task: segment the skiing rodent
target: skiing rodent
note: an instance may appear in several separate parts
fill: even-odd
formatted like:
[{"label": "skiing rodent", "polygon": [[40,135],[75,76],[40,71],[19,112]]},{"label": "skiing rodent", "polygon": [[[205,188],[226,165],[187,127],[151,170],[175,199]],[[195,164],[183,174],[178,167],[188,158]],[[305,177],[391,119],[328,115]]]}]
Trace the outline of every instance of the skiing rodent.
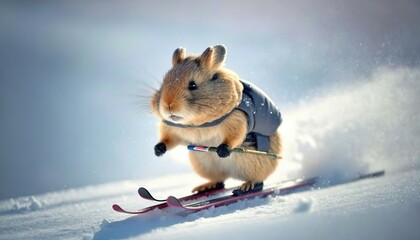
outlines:
[{"label": "skiing rodent", "polygon": [[[179,145],[190,145],[217,146],[217,153],[209,153],[189,152],[189,159],[192,167],[197,174],[210,181],[194,188],[192,192],[200,192],[222,187],[225,180],[229,178],[237,179],[245,182],[235,191],[239,194],[262,189],[263,183],[276,169],[281,158],[282,146],[281,139],[278,129],[282,121],[280,113],[271,100],[261,90],[251,83],[241,80],[237,74],[223,66],[226,58],[226,47],[222,45],[216,45],[207,48],[200,56],[187,55],[185,48],[179,48],[174,51],[172,58],[172,66],[165,75],[159,90],[155,92],[151,100],[151,111],[160,118],[159,127],[159,142],[154,146],[155,155],[159,156]],[[248,154],[239,154],[231,151],[236,147],[262,150],[277,154],[278,158],[274,159],[267,156]]]}]

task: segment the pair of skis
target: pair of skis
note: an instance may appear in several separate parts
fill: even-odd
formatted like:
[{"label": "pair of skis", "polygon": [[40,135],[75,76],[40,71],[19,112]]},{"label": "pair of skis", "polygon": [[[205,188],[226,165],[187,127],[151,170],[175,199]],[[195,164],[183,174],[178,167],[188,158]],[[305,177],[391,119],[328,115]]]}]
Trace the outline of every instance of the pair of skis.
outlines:
[{"label": "pair of skis", "polygon": [[[137,211],[129,211],[125,210],[117,204],[114,204],[112,207],[115,211],[124,213],[133,214],[140,214],[155,210],[156,209],[161,209],[169,207],[169,204],[167,203],[167,199],[158,199],[152,196],[152,195],[146,188],[142,187],[141,186],[138,190],[138,192],[139,196],[144,199],[156,202],[162,202],[159,204],[148,207],[142,209]],[[228,189],[222,188],[223,189],[218,189],[207,191],[208,192],[197,193],[185,196],[177,199],[180,202],[184,202],[191,201],[202,198],[224,193],[224,192],[228,191]]]},{"label": "pair of skis", "polygon": [[[227,188],[212,190],[207,192],[194,194],[179,198],[170,195],[167,199],[157,199],[151,195],[149,191],[144,187],[139,188],[138,193],[141,198],[161,203],[136,211],[131,211],[125,210],[115,203],[112,207],[115,211],[130,214],[141,214],[152,211],[156,209],[162,209],[170,207],[181,209],[193,212],[216,207],[224,206],[243,200],[257,198],[257,197],[262,198],[269,196],[281,196],[293,193],[310,189],[316,186],[319,177],[312,177],[314,178],[288,180],[283,182],[265,187],[260,191],[252,192],[237,196],[231,193],[234,188]],[[378,171],[366,174],[363,174],[349,182],[370,178],[377,177],[384,175],[385,171]]]}]

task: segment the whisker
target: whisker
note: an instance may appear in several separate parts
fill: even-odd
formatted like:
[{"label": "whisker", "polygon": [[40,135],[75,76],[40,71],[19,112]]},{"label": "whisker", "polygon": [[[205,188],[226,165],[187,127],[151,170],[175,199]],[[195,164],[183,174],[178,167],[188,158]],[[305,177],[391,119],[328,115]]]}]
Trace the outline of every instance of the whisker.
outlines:
[{"label": "whisker", "polygon": [[149,82],[148,82],[143,79],[138,79],[136,80],[141,83],[139,84],[131,94],[128,94],[128,96],[131,100],[130,101],[134,109],[136,114],[143,115],[148,114],[146,115],[153,114],[152,109],[150,105],[152,97],[156,94],[159,90],[151,86]]},{"label": "whisker", "polygon": [[[145,68],[143,66],[142,68],[148,75],[152,77],[153,81],[154,79],[156,84],[157,83],[159,87],[162,83],[162,81],[155,76],[155,75]],[[151,87],[152,89],[154,88],[152,87]]]},{"label": "whisker", "polygon": [[150,101],[147,100],[149,99],[143,99],[137,98],[132,101],[132,105],[134,105],[135,110],[137,114],[143,115],[146,114],[152,114],[152,111],[150,105]]}]

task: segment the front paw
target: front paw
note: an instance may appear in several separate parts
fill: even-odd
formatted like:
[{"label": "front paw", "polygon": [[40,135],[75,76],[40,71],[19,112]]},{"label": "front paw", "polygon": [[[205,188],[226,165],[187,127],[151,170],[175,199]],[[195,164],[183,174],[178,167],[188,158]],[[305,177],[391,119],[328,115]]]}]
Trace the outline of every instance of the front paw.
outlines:
[{"label": "front paw", "polygon": [[155,154],[157,156],[161,156],[165,153],[167,149],[166,150],[166,146],[165,144],[161,142],[161,143],[156,144],[154,148]]},{"label": "front paw", "polygon": [[225,158],[229,156],[230,156],[231,152],[231,147],[230,149],[229,145],[225,144],[220,144],[217,148],[217,155],[221,158]]}]

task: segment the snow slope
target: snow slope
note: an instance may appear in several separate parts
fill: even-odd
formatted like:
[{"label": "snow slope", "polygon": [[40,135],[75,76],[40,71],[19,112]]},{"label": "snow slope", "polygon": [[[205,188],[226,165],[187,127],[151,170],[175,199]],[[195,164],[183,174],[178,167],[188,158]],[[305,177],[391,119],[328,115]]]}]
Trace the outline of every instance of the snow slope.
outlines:
[{"label": "snow slope", "polygon": [[[287,117],[282,129],[285,139],[285,157],[279,169],[268,181],[277,181],[296,176],[323,176],[325,185],[344,182],[358,173],[381,169],[388,171],[384,177],[328,187],[281,197],[244,201],[224,207],[203,211],[186,216],[179,216],[171,209],[163,211],[158,210],[141,216],[130,216],[114,212],[111,207],[114,202],[128,209],[137,209],[153,204],[138,197],[136,191],[139,186],[145,186],[160,198],[170,195],[181,196],[188,193],[191,188],[203,181],[193,174],[177,174],[144,180],[116,182],[103,185],[66,190],[28,197],[23,197],[0,202],[0,239],[208,239],[237,237],[243,239],[419,239],[420,205],[419,117],[418,110],[420,83],[420,73],[419,69],[401,68],[397,69],[380,69],[368,79],[327,92],[317,99],[312,100],[284,112]],[[176,157],[183,159],[185,154],[176,152]],[[230,181],[226,185],[234,185],[238,182]]]},{"label": "snow slope", "polygon": [[[141,200],[134,194],[137,186],[146,184],[159,196],[185,193],[185,186],[189,186],[196,177],[192,175],[176,175],[156,180],[147,180],[136,182],[122,182],[46,194],[30,198],[20,198],[14,201],[7,201],[0,204],[1,228],[0,239],[167,239],[208,239],[237,237],[241,239],[392,239],[418,239],[420,232],[417,225],[420,219],[420,207],[419,170],[413,170],[395,174],[389,174],[383,177],[280,197],[245,201],[228,206],[204,211],[185,216],[177,216],[173,212],[159,210],[140,216],[131,217],[127,215],[113,212],[110,205],[117,202],[126,207],[133,209],[148,206],[149,202]],[[165,188],[163,183],[169,184]]]}]

